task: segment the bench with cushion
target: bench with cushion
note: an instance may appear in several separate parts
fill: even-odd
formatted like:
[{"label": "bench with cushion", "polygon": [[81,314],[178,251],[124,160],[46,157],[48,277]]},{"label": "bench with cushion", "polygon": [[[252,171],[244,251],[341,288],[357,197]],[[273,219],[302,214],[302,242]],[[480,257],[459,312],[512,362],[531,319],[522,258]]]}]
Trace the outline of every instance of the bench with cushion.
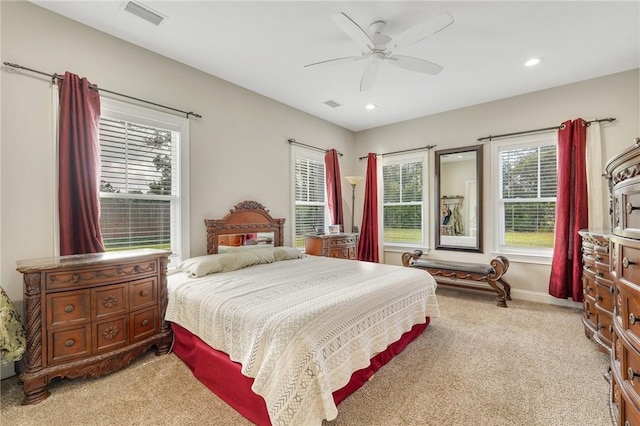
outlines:
[{"label": "bench with cushion", "polygon": [[[498,256],[490,261],[490,265],[437,260],[430,260],[421,258],[422,254],[422,250],[417,250],[411,253],[403,253],[402,258],[402,262],[404,266],[423,269],[430,273],[436,280],[440,284],[483,290],[494,291],[497,293],[497,305],[501,307],[507,307],[506,300],[511,300],[511,286],[504,278],[504,274],[507,272],[509,265],[508,259],[502,256]],[[457,280],[463,280],[481,282],[486,282],[491,288],[484,288],[473,285],[457,282]]]}]

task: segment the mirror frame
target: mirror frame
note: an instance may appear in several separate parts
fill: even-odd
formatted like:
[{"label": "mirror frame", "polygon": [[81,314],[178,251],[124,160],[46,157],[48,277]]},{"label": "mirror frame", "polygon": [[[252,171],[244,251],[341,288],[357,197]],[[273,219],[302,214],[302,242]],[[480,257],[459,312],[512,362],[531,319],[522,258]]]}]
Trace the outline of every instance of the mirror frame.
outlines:
[{"label": "mirror frame", "polygon": [[[440,250],[446,250],[472,252],[483,253],[483,156],[483,145],[476,145],[435,151],[435,217],[435,249]],[[441,216],[441,190],[440,186],[441,180],[441,156],[459,153],[465,152],[475,152],[476,156],[477,206],[477,221],[476,246],[466,246],[444,245],[441,242],[440,226],[442,221]]]}]

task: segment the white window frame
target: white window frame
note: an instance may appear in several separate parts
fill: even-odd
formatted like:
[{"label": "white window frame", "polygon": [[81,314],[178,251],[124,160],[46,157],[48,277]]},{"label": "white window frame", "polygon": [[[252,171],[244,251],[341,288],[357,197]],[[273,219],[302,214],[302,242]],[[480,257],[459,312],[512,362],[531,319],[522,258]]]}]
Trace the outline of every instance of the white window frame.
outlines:
[{"label": "white window frame", "polygon": [[290,234],[292,237],[291,246],[295,247],[297,235],[296,234],[296,208],[297,204],[295,190],[295,171],[296,159],[307,159],[320,162],[325,166],[323,177],[324,195],[324,219],[325,227],[322,231],[328,234],[328,225],[331,221],[328,204],[326,182],[326,166],[324,160],[325,154],[318,151],[292,145],[291,150],[290,178],[291,202],[291,217]]},{"label": "white window frame", "polygon": [[[430,235],[428,231],[429,217],[427,213],[430,211],[428,192],[429,184],[428,176],[429,164],[429,150],[423,152],[419,152],[381,157],[379,168],[379,183],[378,188],[380,228],[380,240],[385,251],[396,252],[404,252],[408,249],[421,249],[426,253],[429,248],[429,239]],[[411,163],[414,162],[422,162],[423,177],[422,196],[422,209],[421,213],[422,219],[422,242],[413,244],[411,243],[387,243],[384,239],[384,208],[385,204],[384,195],[384,183],[383,166],[388,165]]]},{"label": "white window frame", "polygon": [[[502,177],[500,161],[500,155],[503,151],[522,148],[537,148],[545,146],[553,146],[557,148],[557,131],[536,134],[513,137],[500,141],[493,141],[491,147],[491,159],[492,181],[493,204],[498,210],[493,216],[494,236],[494,247],[493,254],[509,255],[509,259],[525,263],[550,264],[553,254],[553,249],[524,247],[503,246],[504,236],[504,210],[505,204],[502,198]],[[556,201],[555,197],[545,197],[541,198],[529,199],[531,201]]]},{"label": "white window frame", "polygon": [[171,253],[169,265],[170,270],[177,267],[181,261],[190,257],[189,190],[189,119],[151,109],[126,103],[108,98],[101,98],[101,117],[107,117],[113,119],[124,120],[145,125],[167,129],[179,132],[180,136],[179,148],[172,154],[178,157],[176,162],[180,170],[176,173],[177,191],[176,197],[179,207],[176,212],[175,229],[171,229],[171,246],[178,250]]}]

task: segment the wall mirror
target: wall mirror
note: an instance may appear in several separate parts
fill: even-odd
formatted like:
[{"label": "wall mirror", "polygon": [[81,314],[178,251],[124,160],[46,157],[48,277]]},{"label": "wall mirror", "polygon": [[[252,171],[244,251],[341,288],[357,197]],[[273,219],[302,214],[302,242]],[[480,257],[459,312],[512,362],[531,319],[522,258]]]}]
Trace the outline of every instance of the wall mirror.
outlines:
[{"label": "wall mirror", "polygon": [[482,252],[482,211],[483,145],[471,146],[435,151],[435,170],[436,174],[435,189],[437,202],[436,206],[435,249]]}]

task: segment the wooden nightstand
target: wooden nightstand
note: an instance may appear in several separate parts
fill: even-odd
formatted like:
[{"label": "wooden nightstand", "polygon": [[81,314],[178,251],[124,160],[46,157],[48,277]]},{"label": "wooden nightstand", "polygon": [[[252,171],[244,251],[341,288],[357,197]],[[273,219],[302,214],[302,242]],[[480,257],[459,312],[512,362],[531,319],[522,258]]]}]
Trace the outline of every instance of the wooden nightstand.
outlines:
[{"label": "wooden nightstand", "polygon": [[358,247],[359,234],[342,233],[333,235],[305,235],[305,253],[312,255],[339,258],[356,260]]}]

